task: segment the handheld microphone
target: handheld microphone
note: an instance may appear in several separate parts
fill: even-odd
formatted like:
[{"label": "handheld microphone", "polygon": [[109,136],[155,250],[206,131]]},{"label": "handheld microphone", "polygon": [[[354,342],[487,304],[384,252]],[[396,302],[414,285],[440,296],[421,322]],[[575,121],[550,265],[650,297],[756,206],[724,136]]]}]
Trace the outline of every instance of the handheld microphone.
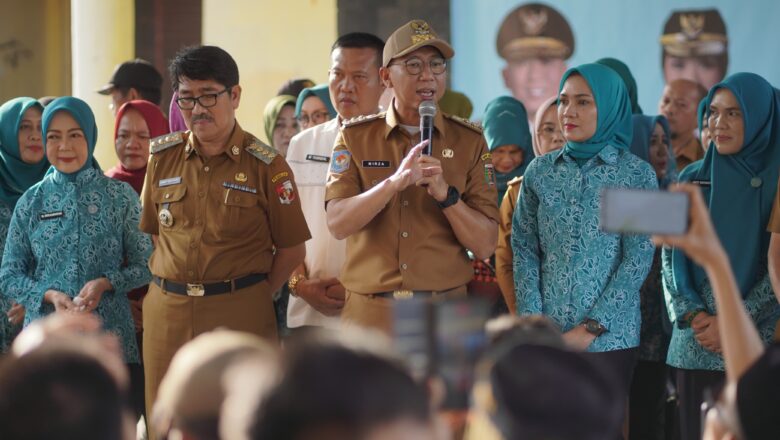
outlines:
[{"label": "handheld microphone", "polygon": [[427,146],[423,149],[422,154],[430,156],[432,149],[433,125],[434,116],[436,115],[436,105],[432,100],[421,101],[418,110],[420,117],[420,130],[421,142],[428,140],[429,142]]}]

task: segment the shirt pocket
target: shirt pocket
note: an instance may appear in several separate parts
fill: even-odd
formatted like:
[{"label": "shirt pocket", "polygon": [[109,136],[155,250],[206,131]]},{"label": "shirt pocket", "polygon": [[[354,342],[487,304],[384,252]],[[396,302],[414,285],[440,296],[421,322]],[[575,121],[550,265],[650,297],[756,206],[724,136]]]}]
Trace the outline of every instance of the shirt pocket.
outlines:
[{"label": "shirt pocket", "polygon": [[161,230],[168,231],[176,231],[180,230],[188,223],[185,215],[184,206],[186,200],[187,186],[183,186],[156,188],[152,195],[153,202],[157,205],[158,220]]},{"label": "shirt pocket", "polygon": [[258,227],[259,210],[258,195],[229,188],[225,188],[223,194],[223,206],[225,217],[227,221],[225,227],[220,229],[220,233],[230,237],[245,236]]}]

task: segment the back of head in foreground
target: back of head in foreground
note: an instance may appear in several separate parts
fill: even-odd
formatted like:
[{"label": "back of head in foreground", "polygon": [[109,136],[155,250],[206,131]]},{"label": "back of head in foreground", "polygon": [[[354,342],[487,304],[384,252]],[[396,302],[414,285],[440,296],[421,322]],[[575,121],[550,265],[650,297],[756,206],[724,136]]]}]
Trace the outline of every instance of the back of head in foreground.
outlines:
[{"label": "back of head in foreground", "polygon": [[252,432],[252,438],[286,440],[371,439],[376,437],[406,439],[431,438],[431,414],[427,393],[410,375],[399,362],[375,350],[356,348],[341,340],[315,337],[295,347],[290,347],[286,361],[282,368],[284,376],[279,385],[272,390],[258,412]]}]

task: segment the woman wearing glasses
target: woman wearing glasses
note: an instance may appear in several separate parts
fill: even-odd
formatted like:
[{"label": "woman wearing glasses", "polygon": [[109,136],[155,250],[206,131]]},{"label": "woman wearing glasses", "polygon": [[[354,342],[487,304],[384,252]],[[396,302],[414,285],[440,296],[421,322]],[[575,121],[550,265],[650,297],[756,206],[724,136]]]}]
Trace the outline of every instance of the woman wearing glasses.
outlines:
[{"label": "woman wearing glasses", "polygon": [[331,101],[327,83],[313,87],[304,89],[298,96],[295,111],[295,116],[299,122],[301,131],[310,128],[325,122],[337,116],[337,113]]}]

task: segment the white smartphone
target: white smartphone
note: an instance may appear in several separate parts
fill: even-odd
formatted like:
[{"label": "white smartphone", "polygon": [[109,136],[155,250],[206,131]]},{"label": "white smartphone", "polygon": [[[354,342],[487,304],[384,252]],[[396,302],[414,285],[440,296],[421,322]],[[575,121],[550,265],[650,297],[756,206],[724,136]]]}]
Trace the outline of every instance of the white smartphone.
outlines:
[{"label": "white smartphone", "polygon": [[602,190],[600,213],[600,227],[604,232],[625,234],[664,235],[682,235],[687,232],[689,220],[689,198],[687,193],[652,190],[609,188]]}]

